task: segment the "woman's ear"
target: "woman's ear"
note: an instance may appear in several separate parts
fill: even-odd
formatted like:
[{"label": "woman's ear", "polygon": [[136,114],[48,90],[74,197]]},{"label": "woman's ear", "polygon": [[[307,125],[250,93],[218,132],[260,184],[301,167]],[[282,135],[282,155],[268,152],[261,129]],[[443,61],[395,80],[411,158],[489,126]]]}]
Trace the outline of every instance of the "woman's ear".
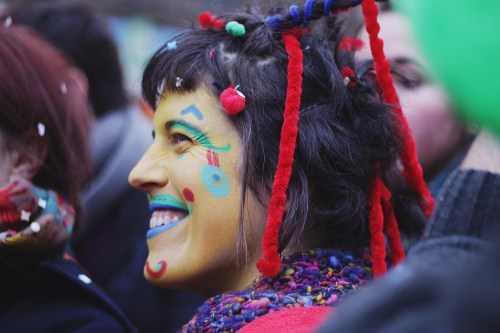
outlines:
[{"label": "woman's ear", "polygon": [[46,156],[48,151],[47,143],[43,140],[29,140],[22,151],[16,152],[13,162],[12,175],[17,175],[25,179],[29,180],[33,179],[43,165]]}]

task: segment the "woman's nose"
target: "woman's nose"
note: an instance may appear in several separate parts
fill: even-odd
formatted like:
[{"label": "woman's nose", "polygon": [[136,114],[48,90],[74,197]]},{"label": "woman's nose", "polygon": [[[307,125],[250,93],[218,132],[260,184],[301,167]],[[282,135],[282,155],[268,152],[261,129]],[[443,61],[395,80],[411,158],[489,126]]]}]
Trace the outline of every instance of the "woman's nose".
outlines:
[{"label": "woman's nose", "polygon": [[167,185],[168,181],[167,169],[164,163],[162,163],[163,159],[157,157],[152,147],[150,147],[129,174],[129,178],[128,180],[130,185],[137,189],[145,192],[149,192],[154,189],[159,187],[163,187]]}]

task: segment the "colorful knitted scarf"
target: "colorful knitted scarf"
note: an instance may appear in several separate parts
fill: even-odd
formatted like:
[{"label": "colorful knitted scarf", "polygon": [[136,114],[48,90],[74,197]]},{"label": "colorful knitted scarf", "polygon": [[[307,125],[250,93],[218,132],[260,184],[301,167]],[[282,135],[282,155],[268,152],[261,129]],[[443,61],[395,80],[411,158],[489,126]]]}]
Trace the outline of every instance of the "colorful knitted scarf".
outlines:
[{"label": "colorful knitted scarf", "polygon": [[231,291],[210,298],[198,309],[196,315],[179,332],[234,332],[250,322],[257,318],[284,308],[316,306],[332,306],[344,295],[350,291],[354,291],[372,278],[371,259],[368,248],[355,251],[347,251],[332,249],[320,249],[297,254],[284,258],[281,272],[276,278],[268,279],[261,277],[257,278],[250,286],[241,291]]}]

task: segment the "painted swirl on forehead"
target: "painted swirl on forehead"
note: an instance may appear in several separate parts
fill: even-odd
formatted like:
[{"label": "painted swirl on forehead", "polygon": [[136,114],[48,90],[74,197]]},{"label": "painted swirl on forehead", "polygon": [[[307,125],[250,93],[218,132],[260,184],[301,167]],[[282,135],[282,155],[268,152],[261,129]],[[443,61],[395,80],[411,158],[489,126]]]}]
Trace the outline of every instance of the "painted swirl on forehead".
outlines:
[{"label": "painted swirl on forehead", "polygon": [[218,152],[227,152],[231,150],[232,146],[229,142],[224,147],[220,147],[213,145],[211,141],[206,134],[196,127],[182,121],[173,121],[166,124],[172,129],[178,129],[182,130],[186,132],[191,136],[203,147]]}]

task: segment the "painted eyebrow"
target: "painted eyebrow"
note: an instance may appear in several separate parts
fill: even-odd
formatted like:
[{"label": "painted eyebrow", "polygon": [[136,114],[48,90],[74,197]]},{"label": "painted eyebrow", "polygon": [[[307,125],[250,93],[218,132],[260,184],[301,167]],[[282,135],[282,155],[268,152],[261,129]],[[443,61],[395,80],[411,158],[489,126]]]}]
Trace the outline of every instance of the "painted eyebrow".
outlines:
[{"label": "painted eyebrow", "polygon": [[205,132],[204,132],[198,127],[182,120],[173,120],[167,121],[164,125],[167,131],[169,131],[174,128],[179,128],[185,131],[194,138],[204,147],[208,149],[212,149],[213,151],[220,152],[227,152],[231,149],[232,145],[230,143],[226,143],[223,147],[213,145]]},{"label": "painted eyebrow", "polygon": [[198,127],[187,122],[183,120],[171,120],[166,122],[164,126],[165,126],[166,130],[170,131],[173,128],[180,128],[185,130],[191,134],[196,137],[202,136],[206,136],[206,134]]}]

